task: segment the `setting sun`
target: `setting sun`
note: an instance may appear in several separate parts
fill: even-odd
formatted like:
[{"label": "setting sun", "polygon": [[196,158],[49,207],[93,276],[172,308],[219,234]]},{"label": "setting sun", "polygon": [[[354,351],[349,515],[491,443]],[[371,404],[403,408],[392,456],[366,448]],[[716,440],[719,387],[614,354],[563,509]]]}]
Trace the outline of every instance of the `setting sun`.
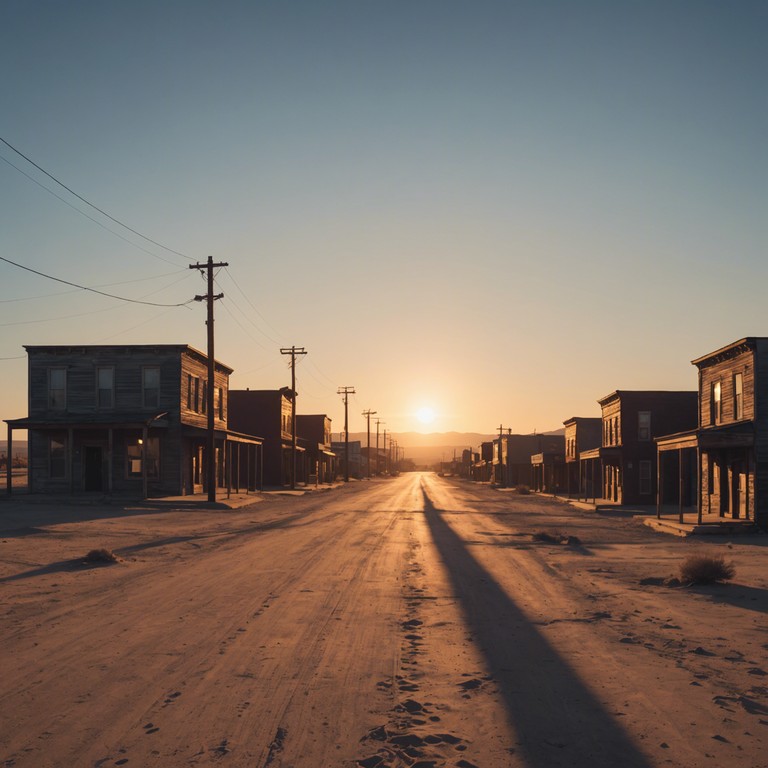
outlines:
[{"label": "setting sun", "polygon": [[417,410],[416,415],[417,419],[423,424],[429,424],[433,422],[435,418],[435,412],[433,408],[427,406],[423,406]]}]

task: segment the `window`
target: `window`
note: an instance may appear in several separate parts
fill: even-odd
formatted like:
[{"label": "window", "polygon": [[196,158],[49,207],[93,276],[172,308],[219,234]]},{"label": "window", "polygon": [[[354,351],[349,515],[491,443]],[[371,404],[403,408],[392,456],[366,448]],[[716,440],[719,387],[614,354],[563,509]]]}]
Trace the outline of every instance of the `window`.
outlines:
[{"label": "window", "polygon": [[143,367],[142,372],[143,406],[149,408],[155,408],[159,407],[160,395],[160,371],[159,367]]},{"label": "window", "polygon": [[51,368],[48,372],[48,407],[52,409],[61,410],[66,408],[66,368]]},{"label": "window", "polygon": [[49,479],[65,479],[66,475],[66,448],[65,437],[49,437]]},{"label": "window", "polygon": [[187,409],[192,411],[193,407],[193,378],[191,374],[187,374]]},{"label": "window", "polygon": [[652,489],[651,476],[651,471],[652,463],[648,460],[639,460],[639,493],[645,495],[651,494]]},{"label": "window", "polygon": [[128,478],[142,478],[142,458],[146,461],[147,469],[147,478],[156,480],[159,476],[159,438],[148,438],[145,444],[140,438],[134,442],[128,444],[126,448],[127,464],[127,468],[126,473]]},{"label": "window", "polygon": [[198,377],[194,377],[194,398],[193,409],[196,413],[200,411],[200,381]]},{"label": "window", "polygon": [[721,381],[712,382],[711,401],[711,422],[718,425],[721,421],[722,416],[721,405],[722,404],[721,397]]},{"label": "window", "polygon": [[651,437],[651,412],[647,411],[640,411],[638,414],[638,441],[650,441]]},{"label": "window", "polygon": [[214,411],[217,416],[220,420],[224,420],[224,394],[225,390],[219,386],[214,389]]},{"label": "window", "polygon": [[207,400],[208,390],[207,381],[203,380],[202,385],[202,392],[201,407],[200,412],[204,414],[207,413]]},{"label": "window", "polygon": [[744,417],[743,402],[743,373],[736,373],[734,376],[734,419],[739,420]]},{"label": "window", "polygon": [[96,369],[97,389],[97,408],[110,409],[114,407],[114,369],[110,367],[99,367]]}]

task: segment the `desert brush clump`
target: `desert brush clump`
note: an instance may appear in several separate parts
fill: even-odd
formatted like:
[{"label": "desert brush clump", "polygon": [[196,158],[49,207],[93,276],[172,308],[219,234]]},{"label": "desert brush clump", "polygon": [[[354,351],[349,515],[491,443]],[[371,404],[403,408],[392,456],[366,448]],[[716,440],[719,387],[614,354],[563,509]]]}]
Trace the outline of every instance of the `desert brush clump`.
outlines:
[{"label": "desert brush clump", "polygon": [[699,554],[690,556],[680,565],[680,581],[684,584],[692,585],[699,584],[711,584],[731,580],[735,575],[735,567],[733,562],[727,562],[723,555],[714,555]]},{"label": "desert brush clump", "polygon": [[518,484],[516,487],[517,494],[526,495],[530,494],[530,487],[527,485],[522,484]]},{"label": "desert brush clump", "polygon": [[537,542],[557,544],[565,544],[574,546],[578,546],[581,544],[581,540],[576,536],[567,535],[562,533],[551,533],[544,531],[539,531],[532,534],[532,540]]},{"label": "desert brush clump", "polygon": [[88,552],[84,558],[87,563],[113,563],[120,562],[120,558],[113,552],[105,548],[101,548],[99,549],[93,549]]}]

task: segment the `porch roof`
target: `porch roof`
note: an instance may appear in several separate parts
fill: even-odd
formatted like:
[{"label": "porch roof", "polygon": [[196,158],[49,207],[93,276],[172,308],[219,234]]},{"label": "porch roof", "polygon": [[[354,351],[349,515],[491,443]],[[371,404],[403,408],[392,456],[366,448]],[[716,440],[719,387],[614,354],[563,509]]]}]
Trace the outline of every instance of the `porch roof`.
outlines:
[{"label": "porch roof", "polygon": [[703,450],[709,450],[745,447],[752,447],[756,443],[753,422],[743,422],[736,424],[719,427],[695,430],[664,436],[656,439],[658,451],[665,451],[690,448],[699,448]]},{"label": "porch roof", "polygon": [[603,458],[618,458],[621,454],[621,446],[600,446],[598,447],[579,452],[579,460],[585,460]]},{"label": "porch roof", "polygon": [[137,418],[135,413],[125,414],[111,413],[95,413],[88,416],[86,421],[82,418],[42,419],[37,419],[30,417],[3,420],[13,429],[52,430],[65,430],[70,429],[81,430],[99,428],[128,429],[141,429],[146,426],[165,428],[169,426],[168,420],[164,418],[168,412],[162,412],[146,418]]}]

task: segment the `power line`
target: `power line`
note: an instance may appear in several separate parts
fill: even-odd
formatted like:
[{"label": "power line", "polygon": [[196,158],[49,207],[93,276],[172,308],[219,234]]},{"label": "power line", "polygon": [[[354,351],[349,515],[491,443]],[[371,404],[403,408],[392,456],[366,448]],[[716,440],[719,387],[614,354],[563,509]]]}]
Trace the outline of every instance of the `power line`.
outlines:
[{"label": "power line", "polygon": [[162,307],[177,307],[184,306],[191,303],[195,299],[191,299],[185,302],[174,304],[149,302],[127,298],[108,293],[84,286],[59,278],[44,273],[22,265],[4,257],[0,256],[1,260],[23,270],[33,273],[51,280],[100,295],[111,298],[131,303]]},{"label": "power line", "polygon": [[[0,304],[5,303],[15,303],[59,296],[75,293],[77,289],[74,290],[62,291],[34,296],[9,299],[0,299]],[[177,271],[172,272],[150,277],[121,281],[91,286],[95,288],[109,287],[115,285],[121,285],[158,279],[179,274]],[[185,272],[185,278],[189,276]]]},{"label": "power line", "polygon": [[77,193],[40,166],[8,142],[5,138],[0,137],[0,141],[13,151],[74,196],[89,206],[120,226],[156,246],[190,261],[195,260],[185,254],[170,248],[144,235],[106,212]]}]

